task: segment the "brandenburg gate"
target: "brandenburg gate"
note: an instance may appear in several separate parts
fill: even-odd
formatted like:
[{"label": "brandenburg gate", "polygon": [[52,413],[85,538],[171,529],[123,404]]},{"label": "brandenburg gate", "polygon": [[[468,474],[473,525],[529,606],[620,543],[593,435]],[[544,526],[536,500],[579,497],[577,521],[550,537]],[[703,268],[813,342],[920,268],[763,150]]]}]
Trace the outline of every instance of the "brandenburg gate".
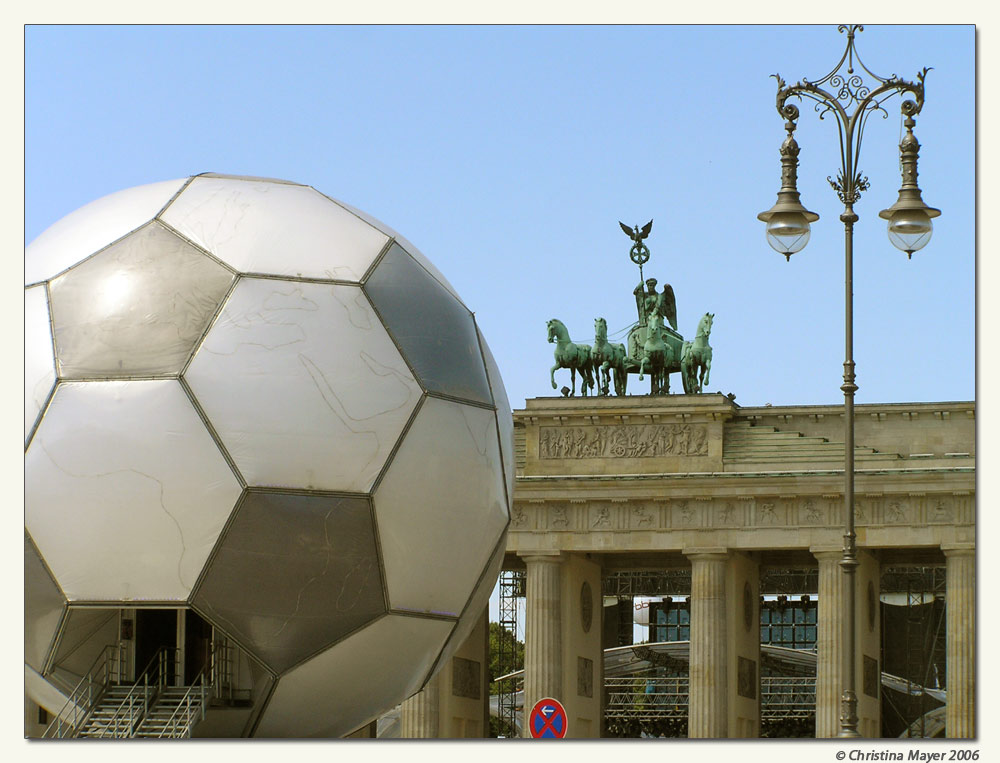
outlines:
[{"label": "brandenburg gate", "polygon": [[[526,570],[525,709],[542,697],[558,697],[566,708],[572,737],[598,737],[602,727],[602,574],[620,570],[690,569],[689,737],[756,737],[760,728],[760,575],[770,567],[818,568],[816,737],[837,736],[841,708],[843,612],[843,405],[742,407],[723,394],[535,398],[514,414],[517,483],[504,568]],[[856,577],[856,681],[861,735],[880,736],[880,570],[888,565],[946,566],[947,691],[946,736],[973,737],[975,606],[975,406],[969,402],[856,405],[856,522],[860,564]]]}]

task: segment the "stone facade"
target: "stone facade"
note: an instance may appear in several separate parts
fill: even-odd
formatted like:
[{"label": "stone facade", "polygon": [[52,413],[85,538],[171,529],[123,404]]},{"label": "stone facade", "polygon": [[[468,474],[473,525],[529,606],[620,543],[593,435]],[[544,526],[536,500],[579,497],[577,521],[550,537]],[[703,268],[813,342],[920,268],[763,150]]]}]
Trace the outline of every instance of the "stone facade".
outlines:
[{"label": "stone facade", "polygon": [[[565,609],[555,600],[541,608],[532,603],[532,572],[542,558],[581,559],[605,569],[690,567],[693,571],[690,730],[692,736],[755,736],[759,728],[750,681],[759,681],[759,636],[725,639],[725,628],[741,634],[743,587],[756,591],[757,568],[789,561],[821,568],[821,589],[828,591],[820,622],[817,736],[833,735],[839,723],[839,688],[843,667],[836,665],[843,607],[829,606],[830,596],[840,596],[839,580],[822,578],[824,568],[838,571],[834,555],[843,546],[843,406],[741,407],[720,394],[689,396],[531,399],[514,415],[517,479],[505,566],[528,568],[527,652],[533,632],[562,633],[566,626],[545,613]],[[967,402],[857,405],[855,411],[855,525],[863,564],[856,598],[858,659],[855,670],[862,734],[878,735],[879,700],[864,693],[865,678],[880,661],[877,624],[868,618],[867,585],[873,581],[877,597],[880,564],[949,564],[949,598],[970,609],[974,587],[975,513],[975,404]],[[949,606],[949,737],[972,735],[974,616],[954,616]],[[569,655],[551,634],[546,650],[563,649],[558,687],[576,683],[576,660],[601,662],[600,645]],[[530,664],[526,666],[526,687],[535,682]],[[598,736],[599,722],[583,735]]]}]

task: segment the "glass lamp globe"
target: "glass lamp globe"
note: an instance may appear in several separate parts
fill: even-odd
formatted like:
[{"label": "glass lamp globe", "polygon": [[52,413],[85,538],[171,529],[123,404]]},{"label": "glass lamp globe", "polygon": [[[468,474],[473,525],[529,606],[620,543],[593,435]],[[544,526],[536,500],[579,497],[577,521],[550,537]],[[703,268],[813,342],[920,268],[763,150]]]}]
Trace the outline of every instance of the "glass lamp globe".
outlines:
[{"label": "glass lamp globe", "polygon": [[767,222],[766,231],[767,241],[771,247],[789,259],[791,254],[796,253],[803,249],[808,242],[810,234],[810,223],[802,212],[789,211],[774,213]]},{"label": "glass lamp globe", "polygon": [[896,210],[888,220],[888,235],[892,244],[899,249],[907,253],[908,258],[916,251],[924,247],[930,240],[933,228],[931,219],[924,209],[915,208]]}]

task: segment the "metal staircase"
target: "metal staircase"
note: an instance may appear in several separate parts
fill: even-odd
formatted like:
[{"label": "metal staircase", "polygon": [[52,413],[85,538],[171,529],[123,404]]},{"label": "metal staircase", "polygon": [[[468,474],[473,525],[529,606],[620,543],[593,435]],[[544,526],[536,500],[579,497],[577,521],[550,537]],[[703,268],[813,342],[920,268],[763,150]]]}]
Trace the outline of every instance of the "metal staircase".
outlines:
[{"label": "metal staircase", "polygon": [[176,670],[177,648],[165,647],[159,650],[133,685],[113,684],[114,671],[109,668],[120,648],[110,647],[83,679],[71,697],[76,699],[73,705],[85,708],[84,714],[79,712],[67,721],[62,711],[45,732],[44,737],[113,738],[151,737],[164,738],[190,737],[194,726],[205,717],[210,690],[205,672],[201,673],[192,686],[170,686]]},{"label": "metal staircase", "polygon": [[207,701],[207,690],[203,678],[195,686],[167,687],[161,690],[155,702],[150,707],[131,736],[143,738],[183,738],[190,737],[194,726],[205,717]]},{"label": "metal staircase", "polygon": [[130,736],[130,732],[134,721],[128,712],[123,712],[123,708],[131,706],[130,699],[134,687],[129,685],[113,685],[108,687],[100,700],[86,718],[78,730],[71,736],[87,738],[118,738]]},{"label": "metal staircase", "polygon": [[76,736],[88,719],[92,712],[123,674],[126,650],[124,644],[120,643],[116,645],[107,645],[69,695],[66,702],[43,733],[41,738],[60,738]]}]

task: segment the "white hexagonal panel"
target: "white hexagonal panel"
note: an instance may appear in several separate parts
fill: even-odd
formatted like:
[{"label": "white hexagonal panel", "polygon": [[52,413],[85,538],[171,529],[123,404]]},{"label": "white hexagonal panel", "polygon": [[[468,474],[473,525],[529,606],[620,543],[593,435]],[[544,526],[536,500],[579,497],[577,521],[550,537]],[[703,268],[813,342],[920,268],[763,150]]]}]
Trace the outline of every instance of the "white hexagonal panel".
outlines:
[{"label": "white hexagonal panel", "polygon": [[362,492],[369,490],[423,393],[359,287],[253,278],[240,280],[184,376],[248,485]]},{"label": "white hexagonal panel", "polygon": [[25,526],[70,601],[123,600],[181,600],[186,599],[242,490],[178,381],[157,381],[61,383],[25,455]]},{"label": "white hexagonal panel", "polygon": [[[264,713],[255,735],[259,737],[338,737],[351,732],[394,706],[420,689],[455,622],[415,617],[387,615],[281,677]],[[326,712],[320,708],[336,708],[336,712]]]},{"label": "white hexagonal panel", "polygon": [[56,278],[50,284],[56,351],[61,378],[74,379],[179,374],[232,284],[233,273],[155,221]]},{"label": "white hexagonal panel", "polygon": [[25,443],[42,407],[50,394],[56,378],[48,303],[45,286],[37,286],[25,290],[24,303],[24,433]]},{"label": "white hexagonal panel", "polygon": [[160,182],[128,189],[111,194],[82,207],[53,224],[28,245],[25,252],[25,284],[31,284],[50,279],[88,256],[93,254],[151,220],[180,189],[187,179]]},{"label": "white hexagonal panel", "polygon": [[496,587],[506,550],[506,534],[494,550],[492,556],[485,566],[479,581],[469,599],[466,611],[450,636],[443,650],[445,657],[448,657],[461,647],[469,636],[487,607],[492,593]]},{"label": "white hexagonal panel", "polygon": [[[427,397],[374,495],[377,524],[385,569],[390,608],[458,616],[462,611],[508,521],[494,411]],[[416,509],[433,505],[433,511]]]},{"label": "white hexagonal panel", "polygon": [[230,178],[197,177],[160,216],[162,220],[240,272],[322,279],[359,281],[389,239],[386,235],[310,187],[262,181]]}]

